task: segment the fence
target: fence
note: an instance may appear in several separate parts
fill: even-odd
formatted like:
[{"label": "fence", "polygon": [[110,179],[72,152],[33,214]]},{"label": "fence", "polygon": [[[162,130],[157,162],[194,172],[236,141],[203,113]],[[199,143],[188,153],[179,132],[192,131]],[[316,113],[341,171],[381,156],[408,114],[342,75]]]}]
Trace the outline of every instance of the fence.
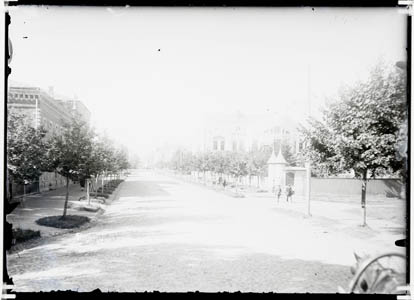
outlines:
[{"label": "fence", "polygon": [[9,196],[11,193],[12,198],[18,197],[23,195],[24,194],[28,194],[35,193],[40,191],[39,186],[39,181],[36,181],[29,184],[24,185],[23,183],[12,183],[7,185],[8,192]]},{"label": "fence", "polygon": [[[361,195],[361,190],[362,184],[361,180],[349,178],[311,178],[311,191],[312,195],[325,194],[348,195]],[[368,180],[367,187],[367,194],[374,195],[383,195],[387,197],[400,197],[401,193],[405,191],[405,187],[400,179],[374,179]]]},{"label": "fence", "polygon": [[[314,196],[332,194],[343,196],[360,196],[361,192],[362,184],[361,180],[352,178],[313,178],[311,180],[311,195]],[[191,177],[201,182],[205,179],[206,183],[212,184],[217,183],[219,176],[226,180],[227,184],[231,185],[235,184],[269,190],[268,179],[267,177],[263,177],[259,178],[255,176],[238,178],[226,175],[221,175],[211,172],[207,172],[204,174],[201,172],[192,172]],[[368,180],[367,187],[367,195],[380,195],[392,198],[403,197],[405,190],[405,185],[399,178],[391,178],[389,179],[374,179]],[[293,184],[297,195],[298,194],[303,195],[305,190],[304,188],[305,182],[303,176],[295,176]]]}]

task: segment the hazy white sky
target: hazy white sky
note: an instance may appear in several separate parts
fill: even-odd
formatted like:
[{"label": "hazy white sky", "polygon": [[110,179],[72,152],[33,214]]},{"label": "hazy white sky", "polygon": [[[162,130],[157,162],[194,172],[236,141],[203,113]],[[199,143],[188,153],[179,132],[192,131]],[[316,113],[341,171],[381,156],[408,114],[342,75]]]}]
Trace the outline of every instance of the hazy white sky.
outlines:
[{"label": "hazy white sky", "polygon": [[225,111],[264,112],[268,110],[285,112],[300,121],[307,112],[308,78],[308,65],[310,70],[312,114],[316,113],[326,96],[333,95],[342,84],[349,84],[366,75],[368,68],[381,59],[391,63],[406,59],[406,17],[395,9],[365,8],[351,9],[265,8],[154,8],[19,7],[11,11],[10,37],[13,43],[12,80],[44,88],[52,85],[56,92],[69,96],[77,95],[91,111],[94,124],[100,130],[105,130],[112,137],[138,153],[147,152],[157,144],[164,141],[179,142],[191,136],[205,112]]}]

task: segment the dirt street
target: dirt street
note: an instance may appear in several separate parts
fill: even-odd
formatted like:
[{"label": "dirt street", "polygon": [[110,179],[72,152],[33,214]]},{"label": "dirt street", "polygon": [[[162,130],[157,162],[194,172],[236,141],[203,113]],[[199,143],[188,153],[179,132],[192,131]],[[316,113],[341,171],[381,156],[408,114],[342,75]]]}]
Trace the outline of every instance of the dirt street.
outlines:
[{"label": "dirt street", "polygon": [[133,292],[138,291],[201,291],[206,292],[229,291],[258,292],[337,292],[338,285],[346,286],[350,279],[349,266],[354,263],[353,249],[372,249],[389,247],[394,242],[386,237],[379,238],[369,231],[337,231],[334,222],[320,221],[314,217],[309,219],[278,209],[274,201],[267,199],[235,198],[215,191],[150,172],[141,172],[127,178],[118,193],[118,197],[101,217],[96,226],[75,234],[68,234],[49,239],[47,243],[8,256],[8,270],[14,281],[17,291],[38,291],[67,290],[90,291],[99,287],[103,291]]}]

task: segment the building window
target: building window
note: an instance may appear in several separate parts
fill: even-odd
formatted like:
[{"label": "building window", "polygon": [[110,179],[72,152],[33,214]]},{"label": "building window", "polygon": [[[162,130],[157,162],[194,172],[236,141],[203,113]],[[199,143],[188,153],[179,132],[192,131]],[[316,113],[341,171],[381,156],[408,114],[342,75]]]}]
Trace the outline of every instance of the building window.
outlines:
[{"label": "building window", "polygon": [[223,152],[225,148],[225,143],[223,139],[220,144],[222,146],[220,147]]},{"label": "building window", "polygon": [[24,95],[25,98],[29,98],[28,97],[27,93],[26,95]]}]

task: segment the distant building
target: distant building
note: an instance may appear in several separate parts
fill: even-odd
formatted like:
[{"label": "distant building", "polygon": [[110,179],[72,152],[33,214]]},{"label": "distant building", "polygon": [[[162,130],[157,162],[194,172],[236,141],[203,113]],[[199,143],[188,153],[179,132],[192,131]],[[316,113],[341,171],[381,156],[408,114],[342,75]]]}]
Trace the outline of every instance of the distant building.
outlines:
[{"label": "distant building", "polygon": [[77,115],[81,117],[83,121],[84,121],[89,124],[90,123],[91,115],[90,111],[88,109],[81,101],[77,100],[58,100],[56,101],[60,101],[63,106],[70,111],[72,116],[76,116]]},{"label": "distant building", "polygon": [[243,114],[239,112],[234,114],[216,114],[206,116],[205,127],[202,140],[202,146],[194,147],[192,149],[201,149],[208,152],[225,151],[233,151],[237,152],[250,151],[255,151],[267,147],[273,148],[275,144],[282,142],[289,145],[294,154],[300,151],[299,135],[296,128],[297,124],[286,117],[275,114]]}]

